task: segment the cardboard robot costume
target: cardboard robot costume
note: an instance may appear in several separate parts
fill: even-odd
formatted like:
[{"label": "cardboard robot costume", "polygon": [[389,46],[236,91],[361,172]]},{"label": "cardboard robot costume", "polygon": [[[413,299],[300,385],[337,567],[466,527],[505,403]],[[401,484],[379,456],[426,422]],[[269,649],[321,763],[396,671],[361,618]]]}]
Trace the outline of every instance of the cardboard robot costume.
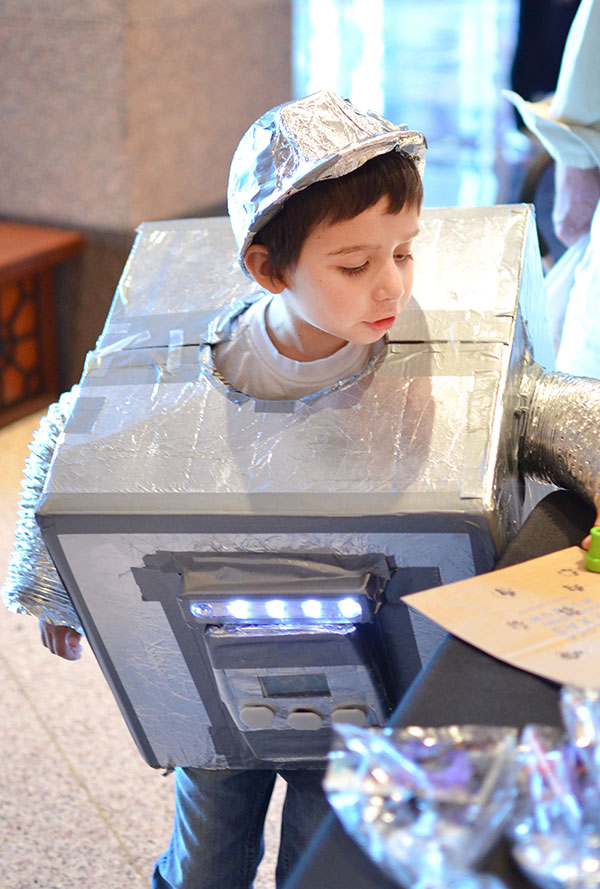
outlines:
[{"label": "cardboard robot costume", "polygon": [[[428,653],[427,629],[416,622],[419,651],[401,594],[487,570],[521,521],[522,470],[594,496],[600,473],[595,431],[600,417],[600,384],[543,371],[537,362],[551,361],[551,347],[539,300],[542,276],[531,209],[522,206],[425,211],[416,250],[415,296],[392,330],[382,362],[358,378],[296,402],[261,402],[233,391],[212,372],[211,346],[226,336],[232,315],[257,294],[240,272],[227,220],[186,220],[142,225],[96,350],[89,357],[75,405],[59,441],[38,512],[44,536],[94,650],[144,757],[152,764],[251,767],[322,762],[335,720],[380,723]],[[8,606],[36,612],[36,602],[22,598],[15,573],[4,591]],[[75,617],[59,603],[53,615],[56,622],[72,624]]]}]

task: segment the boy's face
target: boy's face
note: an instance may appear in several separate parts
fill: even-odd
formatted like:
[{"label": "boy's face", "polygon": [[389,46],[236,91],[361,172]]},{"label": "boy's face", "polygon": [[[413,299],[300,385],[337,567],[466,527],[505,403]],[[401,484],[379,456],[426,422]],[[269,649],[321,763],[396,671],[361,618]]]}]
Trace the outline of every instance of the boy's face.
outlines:
[{"label": "boy's face", "polygon": [[412,244],[418,232],[419,212],[416,207],[405,207],[397,214],[387,213],[387,197],[354,218],[337,223],[321,223],[309,235],[304,243],[295,269],[284,273],[285,290],[276,294],[270,306],[267,321],[272,338],[281,353],[297,360],[315,360],[332,354],[348,342],[367,344],[377,341],[392,325],[409,300],[413,281]]}]

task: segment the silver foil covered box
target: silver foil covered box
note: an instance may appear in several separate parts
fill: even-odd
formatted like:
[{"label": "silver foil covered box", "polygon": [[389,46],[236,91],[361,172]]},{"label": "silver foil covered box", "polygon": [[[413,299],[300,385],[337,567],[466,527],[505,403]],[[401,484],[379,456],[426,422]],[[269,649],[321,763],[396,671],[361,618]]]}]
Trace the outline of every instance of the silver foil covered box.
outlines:
[{"label": "silver foil covered box", "polygon": [[144,757],[150,764],[234,767],[323,764],[333,721],[380,725],[439,639],[439,631],[402,605],[402,594],[492,569],[497,554],[520,525],[523,489],[517,466],[519,383],[531,360],[551,367],[552,355],[542,302],[542,275],[532,210],[525,205],[488,208],[425,210],[416,250],[414,297],[390,334],[385,357],[374,370],[351,383],[295,402],[258,401],[233,391],[213,372],[210,345],[228,334],[223,309],[232,301],[238,308],[257,295],[235,263],[235,246],[226,219],[182,220],[142,225],[96,350],[88,356],[79,396],[58,447],[38,511],[43,536],[79,614],[89,640]]}]

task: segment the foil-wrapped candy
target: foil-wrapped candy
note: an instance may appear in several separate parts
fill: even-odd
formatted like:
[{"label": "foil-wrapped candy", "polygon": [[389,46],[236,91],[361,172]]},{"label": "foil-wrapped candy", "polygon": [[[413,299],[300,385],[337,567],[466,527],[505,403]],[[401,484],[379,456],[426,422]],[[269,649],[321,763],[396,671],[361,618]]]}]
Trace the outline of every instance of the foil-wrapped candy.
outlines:
[{"label": "foil-wrapped candy", "polygon": [[600,697],[597,691],[565,686],[561,692],[561,709],[566,730],[534,725],[527,726],[522,734],[518,757],[518,778],[519,794],[509,831],[513,846],[513,856],[527,877],[544,889],[597,889],[600,885],[600,787],[598,767],[600,712]]},{"label": "foil-wrapped candy", "polygon": [[600,689],[584,689],[574,686],[566,685],[561,691],[561,714],[571,742],[578,754],[586,769],[600,789]]},{"label": "foil-wrapped candy", "polygon": [[336,729],[337,740],[331,752],[324,785],[327,796],[345,829],[381,869],[403,886],[502,886],[496,878],[484,875],[467,874],[499,836],[510,814],[516,793],[515,772],[517,732],[511,728],[468,726],[451,726],[440,728],[364,729],[340,724]]}]

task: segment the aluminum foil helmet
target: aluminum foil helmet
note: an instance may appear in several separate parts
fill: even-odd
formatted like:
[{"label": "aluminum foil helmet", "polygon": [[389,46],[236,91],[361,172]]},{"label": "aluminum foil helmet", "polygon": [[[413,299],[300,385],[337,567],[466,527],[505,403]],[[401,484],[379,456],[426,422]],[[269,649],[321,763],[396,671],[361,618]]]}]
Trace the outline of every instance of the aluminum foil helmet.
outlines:
[{"label": "aluminum foil helmet", "polygon": [[409,130],[406,125],[395,125],[373,112],[360,110],[347,100],[330,91],[323,90],[307,97],[278,106],[268,111],[251,126],[242,138],[232,159],[228,187],[228,211],[238,250],[238,261],[245,272],[244,254],[257,232],[276,214],[291,195],[321,180],[340,177],[354,170],[375,156],[396,150],[412,157],[421,176],[424,172],[426,140],[421,133]]}]

